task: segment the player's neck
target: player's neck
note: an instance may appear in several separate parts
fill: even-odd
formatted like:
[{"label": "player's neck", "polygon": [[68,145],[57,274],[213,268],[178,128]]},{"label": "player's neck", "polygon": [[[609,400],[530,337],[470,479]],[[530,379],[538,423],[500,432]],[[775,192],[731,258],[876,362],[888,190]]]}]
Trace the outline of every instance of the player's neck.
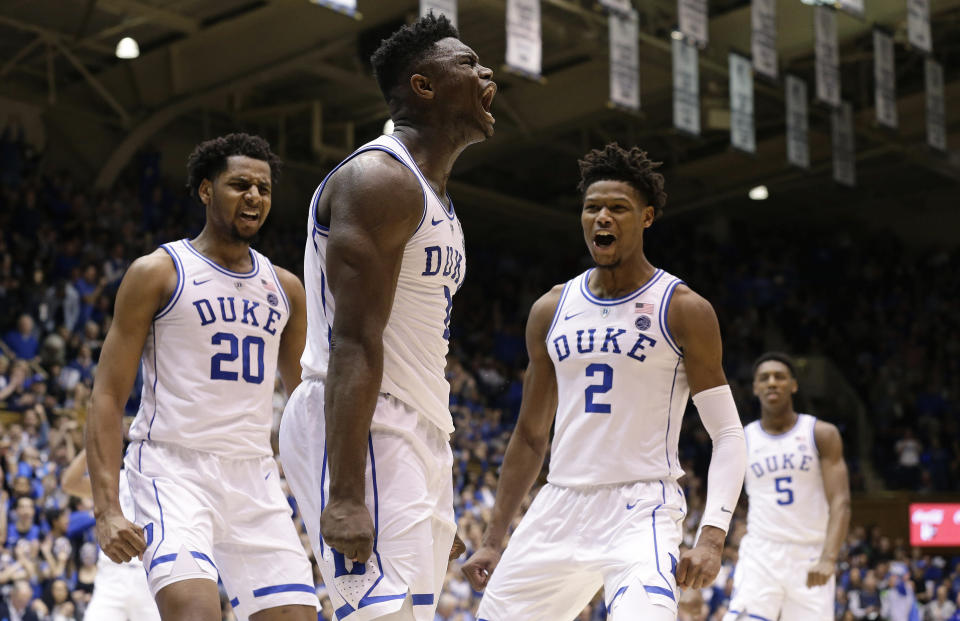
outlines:
[{"label": "player's neck", "polygon": [[630,293],[640,288],[649,281],[656,272],[656,268],[643,256],[642,260],[629,265],[621,264],[613,268],[597,266],[592,272],[588,284],[591,293],[602,299],[613,299]]},{"label": "player's neck", "polygon": [[467,145],[453,140],[449,133],[433,127],[425,126],[400,125],[395,128],[394,136],[401,141],[410,153],[418,167],[441,199],[445,199],[447,182],[455,162]]},{"label": "player's neck", "polygon": [[205,226],[199,235],[190,242],[194,248],[213,262],[230,271],[242,273],[253,269],[250,257],[250,243],[213,232],[209,226]]},{"label": "player's neck", "polygon": [[761,426],[765,432],[776,435],[787,432],[797,423],[798,415],[790,404],[781,410],[762,410],[761,415]]}]

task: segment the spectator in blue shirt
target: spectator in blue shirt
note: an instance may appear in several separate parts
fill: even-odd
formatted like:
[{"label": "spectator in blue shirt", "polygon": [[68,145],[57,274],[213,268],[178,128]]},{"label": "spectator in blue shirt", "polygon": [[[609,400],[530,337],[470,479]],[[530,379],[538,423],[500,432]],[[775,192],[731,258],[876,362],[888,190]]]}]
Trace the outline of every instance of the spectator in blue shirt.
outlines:
[{"label": "spectator in blue shirt", "polygon": [[39,349],[39,340],[36,333],[33,318],[28,314],[23,313],[19,317],[17,323],[16,329],[8,332],[4,337],[5,350],[8,348],[13,357],[28,360],[33,360],[37,356]]},{"label": "spectator in blue shirt", "polygon": [[17,499],[15,510],[15,522],[9,530],[6,541],[6,547],[13,547],[19,540],[24,539],[28,541],[39,541],[41,533],[39,527],[35,522],[35,509],[34,500],[26,495]]}]

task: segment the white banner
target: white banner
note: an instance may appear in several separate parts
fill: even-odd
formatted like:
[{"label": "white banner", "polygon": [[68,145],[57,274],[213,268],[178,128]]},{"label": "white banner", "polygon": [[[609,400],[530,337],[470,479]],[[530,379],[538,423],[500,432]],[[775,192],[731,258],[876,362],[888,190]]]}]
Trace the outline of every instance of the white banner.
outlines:
[{"label": "white banner", "polygon": [[931,147],[943,151],[947,150],[943,72],[942,65],[928,56],[925,61],[926,109],[927,142]]},{"label": "white banner", "polygon": [[685,37],[694,42],[701,49],[707,46],[708,40],[707,0],[678,0],[678,14],[679,30]]},{"label": "white banner", "polygon": [[609,21],[610,63],[610,100],[613,104],[633,110],[639,110],[640,106],[638,29],[638,14],[631,10],[628,14],[611,13]]},{"label": "white banner", "polygon": [[734,53],[730,53],[729,57],[730,93],[730,130],[732,146],[750,153],[755,153],[756,149],[754,121],[754,99],[753,78],[750,58]]},{"label": "white banner", "polygon": [[700,135],[699,75],[698,68],[698,50],[696,46],[679,39],[671,39],[673,62],[673,120],[676,128],[696,135]]},{"label": "white banner", "polygon": [[604,7],[612,11],[626,14],[633,11],[630,0],[599,0],[600,4]]},{"label": "white banner", "polygon": [[898,124],[896,101],[894,47],[892,37],[881,31],[875,29],[873,33],[874,53],[875,109],[878,124],[891,128],[896,128]]},{"label": "white banner", "polygon": [[809,168],[810,164],[808,140],[808,103],[807,84],[803,80],[792,75],[786,75],[786,100],[787,158],[789,163],[802,168]]},{"label": "white banner", "polygon": [[839,55],[837,39],[836,13],[830,8],[819,6],[814,9],[816,93],[817,99],[832,106],[840,106],[840,95]]},{"label": "white banner", "polygon": [[455,28],[458,26],[457,14],[457,0],[420,0],[420,16],[425,16],[431,11],[438,16],[441,14],[445,15]]},{"label": "white banner", "polygon": [[312,3],[329,8],[333,10],[353,17],[357,11],[356,0],[310,0]]},{"label": "white banner", "polygon": [[864,17],[864,0],[836,0],[835,5],[837,8],[855,16],[860,17]]},{"label": "white banner", "polygon": [[852,187],[856,185],[855,168],[855,151],[852,112],[851,103],[843,101],[841,105],[833,110],[831,116],[833,159],[833,177],[836,182]]},{"label": "white banner", "polygon": [[753,67],[756,72],[776,81],[778,74],[778,62],[776,46],[776,7],[775,0],[753,0],[751,11],[752,37],[751,42],[751,51],[753,59]]},{"label": "white banner", "polygon": [[907,24],[908,38],[909,42],[912,46],[928,53],[932,53],[932,42],[930,20],[929,0],[907,0]]},{"label": "white banner", "polygon": [[540,0],[508,0],[507,4],[506,47],[506,64],[510,69],[534,79],[540,79],[542,68],[542,50],[541,27]]}]

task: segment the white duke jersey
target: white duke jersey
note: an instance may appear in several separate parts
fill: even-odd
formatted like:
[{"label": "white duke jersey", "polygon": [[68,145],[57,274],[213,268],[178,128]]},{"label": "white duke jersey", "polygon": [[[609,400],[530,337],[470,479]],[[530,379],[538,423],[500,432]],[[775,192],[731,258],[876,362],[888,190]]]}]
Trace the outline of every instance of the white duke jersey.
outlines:
[{"label": "white duke jersey", "polygon": [[577,487],[679,478],[683,473],[677,458],[681,421],[689,395],[683,355],[667,324],[668,305],[680,280],[660,269],[638,290],[616,299],[599,299],[587,287],[591,269],[566,283],[547,336],[547,348],[557,373],[558,404],[548,478],[553,485]]},{"label": "white duke jersey", "polygon": [[271,456],[270,434],[273,415],[272,402],[280,338],[289,316],[289,303],[270,260],[250,248],[252,268],[248,273],[234,273],[212,262],[185,239],[160,246],[171,256],[177,271],[177,287],[167,304],[155,314],[142,353],[143,386],[140,407],[130,431],[130,439],[172,443],[180,447],[235,458]]},{"label": "white duke jersey", "polygon": [[[327,246],[329,229],[316,221],[316,210],[325,184],[338,169],[360,153],[377,150],[386,152],[412,171],[420,183],[424,197],[423,215],[416,230],[408,241],[404,250],[392,308],[383,335],[384,354],[381,393],[392,395],[421,414],[445,433],[453,433],[453,425],[449,407],[449,384],[445,376],[452,298],[461,285],[466,273],[464,238],[462,229],[451,202],[449,211],[439,199],[400,140],[392,136],[384,135],[362,146],[330,173],[315,191],[310,206],[304,270],[307,305],[307,341],[302,359],[303,377],[325,378],[329,361],[336,304],[327,282]],[[374,423],[379,420],[375,412]]]},{"label": "white duke jersey", "polygon": [[748,461],[745,482],[749,503],[747,522],[747,534],[772,541],[802,544],[820,544],[825,540],[829,510],[823,483],[819,456],[814,436],[815,416],[800,414],[792,430],[773,436],[762,429],[759,419],[745,426]]}]

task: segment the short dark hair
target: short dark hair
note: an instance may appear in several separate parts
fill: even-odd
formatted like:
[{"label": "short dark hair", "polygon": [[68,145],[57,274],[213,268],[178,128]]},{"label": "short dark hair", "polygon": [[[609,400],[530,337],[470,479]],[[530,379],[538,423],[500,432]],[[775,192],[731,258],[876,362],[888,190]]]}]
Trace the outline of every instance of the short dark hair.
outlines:
[{"label": "short dark hair", "polygon": [[797,375],[796,370],[796,365],[793,359],[788,354],[774,351],[770,351],[763,354],[756,359],[752,367],[752,376],[755,376],[760,365],[765,362],[773,360],[784,364],[788,369],[792,377],[796,379]]},{"label": "short dark hair", "polygon": [[391,93],[395,87],[408,79],[417,63],[423,59],[436,42],[448,37],[459,38],[458,31],[445,15],[435,16],[432,11],[411,24],[403,26],[386,39],[382,40],[379,46],[370,58],[376,80],[387,102],[391,102]]},{"label": "short dark hair", "polygon": [[582,197],[590,185],[595,182],[605,180],[622,181],[632,185],[655,210],[655,215],[660,216],[666,203],[667,194],[664,190],[664,179],[662,174],[655,172],[663,163],[650,160],[646,151],[635,146],[628,150],[621,147],[616,143],[610,143],[602,149],[591,150],[578,162],[581,176],[578,189]]},{"label": "short dark hair", "polygon": [[187,163],[188,174],[187,181],[187,188],[192,196],[199,201],[199,187],[204,179],[212,180],[227,168],[227,160],[230,156],[239,155],[268,162],[271,172],[271,181],[274,185],[279,177],[282,161],[271,149],[268,141],[259,136],[242,133],[232,133],[199,143],[189,157]]}]

